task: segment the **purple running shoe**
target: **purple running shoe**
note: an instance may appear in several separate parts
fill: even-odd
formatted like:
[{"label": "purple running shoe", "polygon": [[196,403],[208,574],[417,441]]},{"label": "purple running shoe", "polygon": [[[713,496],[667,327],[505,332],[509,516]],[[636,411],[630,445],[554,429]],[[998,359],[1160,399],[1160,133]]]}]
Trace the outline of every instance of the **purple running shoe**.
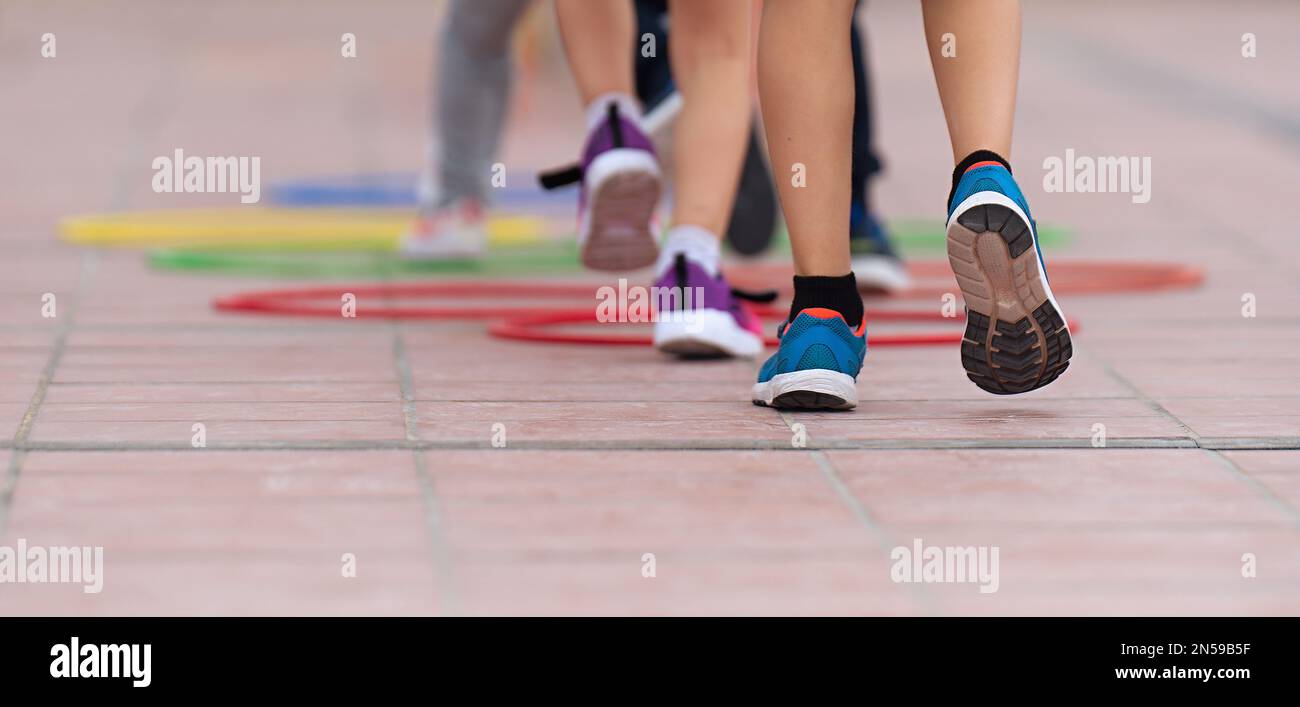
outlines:
[{"label": "purple running shoe", "polygon": [[764,343],[761,324],[743,300],[766,300],[768,295],[753,295],[733,290],[720,272],[715,278],[702,266],[679,254],[671,267],[655,282],[652,297],[656,306],[653,342],[658,350],[683,356],[698,357],[720,356],[753,357],[763,351]]},{"label": "purple running shoe", "polygon": [[655,213],[662,189],[661,171],[652,143],[635,122],[619,115],[617,104],[610,103],[606,118],[590,132],[583,153],[581,165],[541,176],[542,187],[551,189],[580,181],[578,242],[582,263],[591,269],[611,271],[636,269],[652,264],[658,256]]}]

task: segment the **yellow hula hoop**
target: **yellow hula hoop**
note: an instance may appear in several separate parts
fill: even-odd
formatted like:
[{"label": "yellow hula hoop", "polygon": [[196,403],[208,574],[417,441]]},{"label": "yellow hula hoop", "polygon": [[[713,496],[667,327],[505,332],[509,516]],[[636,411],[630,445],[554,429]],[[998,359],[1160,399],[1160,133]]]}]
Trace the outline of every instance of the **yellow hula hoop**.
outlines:
[{"label": "yellow hula hoop", "polygon": [[[402,233],[411,225],[414,215],[411,210],[346,208],[236,208],[221,209],[163,210],[81,215],[64,219],[60,224],[62,239],[75,244],[100,247],[215,247],[244,250],[395,250]],[[542,219],[524,216],[501,216],[488,219],[489,244],[495,248],[545,243],[546,222]]]}]

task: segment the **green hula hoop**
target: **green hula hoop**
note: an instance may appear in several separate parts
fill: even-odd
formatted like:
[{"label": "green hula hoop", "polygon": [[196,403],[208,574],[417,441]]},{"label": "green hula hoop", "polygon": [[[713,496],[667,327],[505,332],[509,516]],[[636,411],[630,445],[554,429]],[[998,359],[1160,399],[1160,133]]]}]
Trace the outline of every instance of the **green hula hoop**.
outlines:
[{"label": "green hula hoop", "polygon": [[[406,259],[395,253],[383,251],[321,252],[290,252],[180,248],[156,250],[149,253],[148,262],[156,270],[204,272],[238,276],[305,279],[322,278],[373,279],[412,278],[450,274],[493,276],[517,274],[574,272],[581,269],[576,245],[571,238],[540,245],[493,248],[481,259],[423,261]],[[894,244],[903,255],[930,254],[946,251],[946,235],[942,222],[920,219],[903,219],[890,222],[889,227]],[[1060,247],[1070,242],[1071,231],[1055,225],[1039,225],[1039,244],[1046,249]],[[783,227],[774,241],[772,250],[788,253],[788,241]]]},{"label": "green hula hoop", "polygon": [[454,274],[494,276],[503,274],[565,272],[580,270],[577,246],[569,242],[540,246],[519,246],[492,250],[482,259],[442,260],[410,260],[390,252],[351,252],[301,253],[172,249],[152,251],[148,255],[148,262],[155,269],[253,277],[296,278],[302,279],[321,278],[389,279]]}]

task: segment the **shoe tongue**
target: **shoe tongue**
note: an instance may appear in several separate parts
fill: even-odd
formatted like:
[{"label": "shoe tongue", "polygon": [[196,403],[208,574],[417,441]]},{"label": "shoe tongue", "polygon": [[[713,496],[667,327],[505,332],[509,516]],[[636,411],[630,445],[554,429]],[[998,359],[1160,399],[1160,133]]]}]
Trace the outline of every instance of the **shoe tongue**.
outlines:
[{"label": "shoe tongue", "polygon": [[977,162],[969,166],[963,173],[964,174],[978,168],[994,166],[1003,167],[1002,163],[990,160],[986,161]]},{"label": "shoe tongue", "polygon": [[607,118],[612,135],[613,145],[616,148],[622,148],[625,144],[625,140],[617,102],[612,102],[608,104],[607,113]]},{"label": "shoe tongue", "polygon": [[678,287],[684,288],[688,286],[689,274],[689,267],[685,254],[678,253],[674,259],[673,266],[674,276]]}]

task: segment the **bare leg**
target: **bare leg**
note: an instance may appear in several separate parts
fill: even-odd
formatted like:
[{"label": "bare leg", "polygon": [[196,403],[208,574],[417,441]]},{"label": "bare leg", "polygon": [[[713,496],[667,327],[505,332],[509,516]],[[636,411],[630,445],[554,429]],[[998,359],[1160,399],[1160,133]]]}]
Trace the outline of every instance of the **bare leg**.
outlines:
[{"label": "bare leg", "polygon": [[[793,0],[765,0],[759,42],[759,85],[772,165],[790,235],[796,274],[804,276],[842,276],[850,273],[849,228],[853,102],[853,72],[849,30],[854,4],[853,0],[819,0],[810,3]],[[803,186],[798,186],[800,177],[807,179]]]},{"label": "bare leg", "polygon": [[585,105],[589,105],[600,96],[613,93],[634,96],[634,70],[635,18],[631,0],[556,0],[556,13],[569,65]]},{"label": "bare leg", "polygon": [[948,125],[955,163],[947,237],[949,258],[968,312],[960,358],[969,378],[983,390],[1000,395],[1024,393],[1052,383],[1067,369],[1072,350],[1068,327],[1051,291],[1036,243],[1028,206],[1009,171],[996,163],[1010,158],[1019,61],[1020,9],[1017,0],[923,0],[925,28],[937,84]]},{"label": "bare leg", "polygon": [[[1018,0],[923,0],[925,31],[935,77],[946,118],[955,162],[980,149],[992,150],[1008,160],[1010,156],[1018,74],[1020,39],[1020,4]],[[944,35],[951,33],[956,55],[943,57]]]},{"label": "bare leg", "polygon": [[673,75],[684,102],[674,133],[675,198],[673,222],[678,225],[688,224],[698,226],[717,236],[726,231],[747,143],[751,113],[750,78],[750,0],[672,0],[670,8],[672,26],[670,48]]}]

